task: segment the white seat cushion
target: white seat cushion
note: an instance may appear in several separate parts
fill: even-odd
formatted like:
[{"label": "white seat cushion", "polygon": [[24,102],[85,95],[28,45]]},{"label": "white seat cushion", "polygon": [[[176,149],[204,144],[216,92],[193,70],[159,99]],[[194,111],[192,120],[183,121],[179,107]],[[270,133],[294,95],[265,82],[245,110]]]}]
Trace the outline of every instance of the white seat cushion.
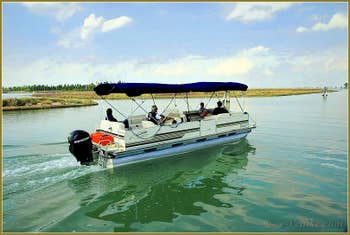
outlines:
[{"label": "white seat cushion", "polygon": [[153,122],[149,121],[147,121],[143,120],[142,123],[142,127],[144,128],[148,128],[156,126]]}]

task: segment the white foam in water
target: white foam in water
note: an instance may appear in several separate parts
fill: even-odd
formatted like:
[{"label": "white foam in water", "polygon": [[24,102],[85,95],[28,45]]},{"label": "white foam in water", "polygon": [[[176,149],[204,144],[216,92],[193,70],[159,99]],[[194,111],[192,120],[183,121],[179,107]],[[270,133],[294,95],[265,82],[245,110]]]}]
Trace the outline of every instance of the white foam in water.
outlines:
[{"label": "white foam in water", "polygon": [[74,170],[65,173],[61,175],[50,176],[40,179],[36,180],[32,180],[27,183],[30,185],[36,185],[34,186],[45,184],[43,185],[48,186],[54,183],[56,183],[62,181],[66,179],[70,179],[78,177],[93,171],[80,171],[76,169],[72,169]]},{"label": "white foam in water", "polygon": [[63,158],[52,160],[49,161],[36,164],[33,164],[32,167],[34,169],[33,172],[36,172],[41,171],[39,172],[54,170],[71,167],[74,166],[79,166],[80,164],[71,157],[63,157]]},{"label": "white foam in water", "polygon": [[[11,191],[23,190],[23,188],[27,188],[27,190],[33,190],[35,191],[44,188],[63,181],[69,179],[73,179],[81,176],[86,174],[98,171],[103,170],[102,168],[96,165],[90,166],[81,166],[71,155],[67,154],[63,155],[58,153],[56,156],[64,156],[62,158],[43,162],[17,168],[13,170],[5,170],[3,173],[3,180],[9,182],[15,180],[20,180],[21,184],[15,184],[11,183]],[[21,180],[17,178],[27,179],[25,180]]]},{"label": "white foam in water", "polygon": [[3,170],[2,175],[3,178],[9,176],[10,176],[20,175],[20,173],[30,171],[31,167],[27,166],[23,166],[15,169],[7,169]]},{"label": "white foam in water", "polygon": [[339,169],[346,170],[347,170],[347,168],[339,166],[334,164],[328,163],[321,163],[322,166],[326,166]]},{"label": "white foam in water", "polygon": [[319,159],[329,161],[346,162],[348,161],[345,159],[340,159],[328,157],[321,157],[317,159]]},{"label": "white foam in water", "polygon": [[[47,178],[51,178],[55,177],[55,179],[60,179],[58,178],[65,179],[62,176],[66,175],[70,177],[76,177],[81,175],[99,170],[101,170],[101,168],[97,166],[82,166],[69,154],[55,154],[51,155],[50,159],[55,159],[43,162],[36,163],[29,165],[21,166],[14,169],[7,169],[3,171],[3,178],[14,176],[12,177],[27,177],[30,175],[35,175],[42,174],[47,175],[48,173],[59,174],[59,177],[53,176],[45,177]],[[62,174],[62,170],[67,170],[70,175],[67,175],[67,173]],[[43,183],[49,179],[45,179],[38,180]],[[33,180],[28,182],[32,183],[31,184],[39,181]]]},{"label": "white foam in water", "polygon": [[[66,154],[62,155],[63,154],[55,154],[53,156],[55,160],[51,160],[43,162],[31,164],[29,162],[23,161],[23,165],[15,168],[15,169],[8,168],[3,171],[3,177],[12,176],[19,176],[39,172],[37,171],[41,172],[53,169],[60,169],[73,166],[77,166],[80,164],[75,161],[75,159]],[[44,156],[37,155],[36,157],[40,158]],[[57,157],[61,157],[62,158],[57,158]]]}]

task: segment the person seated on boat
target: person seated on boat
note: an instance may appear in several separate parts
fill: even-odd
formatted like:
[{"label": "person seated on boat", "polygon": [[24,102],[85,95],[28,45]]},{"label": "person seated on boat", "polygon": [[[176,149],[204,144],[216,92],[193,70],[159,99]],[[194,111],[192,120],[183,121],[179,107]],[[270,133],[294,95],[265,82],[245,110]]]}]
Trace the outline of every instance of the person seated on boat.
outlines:
[{"label": "person seated on boat", "polygon": [[221,106],[223,105],[221,101],[218,101],[217,103],[217,107],[214,109],[212,114],[215,115],[223,113],[228,113],[227,109]]},{"label": "person seated on boat", "polygon": [[208,115],[209,112],[208,111],[204,106],[204,103],[202,102],[201,101],[200,106],[199,113],[201,117],[202,118],[203,118]]},{"label": "person seated on boat", "polygon": [[112,113],[112,109],[110,108],[109,107],[106,111],[107,118],[106,116],[105,120],[106,120],[114,122],[115,122],[119,121],[115,118],[114,117]]},{"label": "person seated on boat", "polygon": [[158,109],[156,105],[152,105],[152,109],[151,112],[148,113],[148,121],[150,121],[157,125],[161,125],[165,123],[164,122],[168,120],[172,120],[176,122],[173,118],[169,117],[165,117],[164,115],[160,115],[157,113]]},{"label": "person seated on boat", "polygon": [[[112,113],[112,109],[110,108],[109,107],[106,111],[106,112],[107,117],[104,119],[112,122],[118,122],[118,120],[114,117]],[[129,128],[129,124],[128,119],[125,119],[123,122],[123,123],[125,127],[125,128]]]}]

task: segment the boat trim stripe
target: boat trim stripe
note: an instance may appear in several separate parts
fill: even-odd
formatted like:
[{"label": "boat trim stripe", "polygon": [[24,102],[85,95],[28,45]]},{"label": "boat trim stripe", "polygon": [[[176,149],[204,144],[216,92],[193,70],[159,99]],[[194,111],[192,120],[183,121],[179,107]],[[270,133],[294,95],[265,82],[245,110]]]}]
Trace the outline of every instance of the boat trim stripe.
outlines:
[{"label": "boat trim stripe", "polygon": [[219,127],[222,127],[236,124],[240,124],[248,122],[248,120],[243,120],[245,121],[241,121],[226,123],[218,124],[215,126]]},{"label": "boat trim stripe", "polygon": [[[206,141],[213,139],[217,139],[234,135],[251,132],[251,128],[247,128],[239,130],[225,132],[219,133],[205,137],[207,139]],[[204,136],[189,140],[178,141],[176,142],[167,143],[159,146],[157,150],[162,150],[162,149],[174,147],[173,145],[176,145],[189,144],[197,142],[197,140],[203,139],[204,137],[202,137]],[[140,149],[134,149],[130,150],[126,150],[122,152],[120,152],[116,155],[111,153],[108,154],[114,156],[112,157],[122,158],[127,157],[134,154],[139,154],[144,152],[144,150]],[[167,147],[162,147],[164,146],[169,146]]]},{"label": "boat trim stripe", "polygon": [[126,148],[130,147],[147,144],[161,141],[168,140],[176,139],[181,138],[187,133],[194,132],[200,129],[198,128],[195,128],[191,129],[179,131],[167,133],[161,133],[156,135],[151,139],[148,140],[131,143],[126,143]]}]

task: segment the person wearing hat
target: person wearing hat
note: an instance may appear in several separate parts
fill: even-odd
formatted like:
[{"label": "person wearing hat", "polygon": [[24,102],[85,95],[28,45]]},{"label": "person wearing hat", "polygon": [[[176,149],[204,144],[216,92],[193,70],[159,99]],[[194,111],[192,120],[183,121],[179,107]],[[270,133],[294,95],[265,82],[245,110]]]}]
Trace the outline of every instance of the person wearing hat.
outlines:
[{"label": "person wearing hat", "polygon": [[217,102],[217,107],[214,109],[212,114],[215,115],[223,113],[228,113],[227,109],[223,107],[222,106],[222,102],[220,101]]},{"label": "person wearing hat", "polygon": [[177,122],[171,117],[165,117],[164,115],[160,114],[160,115],[157,113],[158,109],[156,105],[152,105],[151,113],[150,111],[148,114],[148,118],[147,116],[148,121],[150,121],[157,125],[163,125],[165,121],[169,120],[173,120],[173,124]]}]

